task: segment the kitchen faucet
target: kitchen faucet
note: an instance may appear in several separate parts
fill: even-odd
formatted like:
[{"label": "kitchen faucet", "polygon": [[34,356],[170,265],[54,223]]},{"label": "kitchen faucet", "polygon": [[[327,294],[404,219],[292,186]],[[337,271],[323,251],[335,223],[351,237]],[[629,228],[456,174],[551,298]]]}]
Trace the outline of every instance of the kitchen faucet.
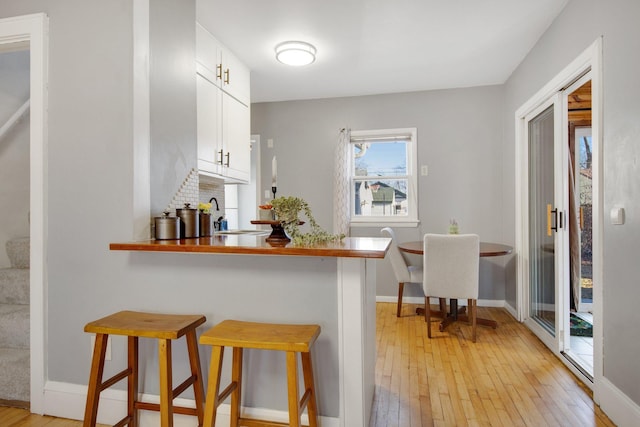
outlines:
[{"label": "kitchen faucet", "polygon": [[216,207],[216,211],[220,211],[217,199],[214,197],[212,197],[209,201],[209,203],[212,203],[212,201],[215,201]]},{"label": "kitchen faucet", "polygon": [[[214,231],[220,230],[221,228],[221,224],[223,217],[224,216],[220,216],[217,220],[214,220]],[[215,201],[216,209],[216,211],[220,211],[217,199],[214,197],[212,197],[209,201],[210,205],[213,201]]]}]

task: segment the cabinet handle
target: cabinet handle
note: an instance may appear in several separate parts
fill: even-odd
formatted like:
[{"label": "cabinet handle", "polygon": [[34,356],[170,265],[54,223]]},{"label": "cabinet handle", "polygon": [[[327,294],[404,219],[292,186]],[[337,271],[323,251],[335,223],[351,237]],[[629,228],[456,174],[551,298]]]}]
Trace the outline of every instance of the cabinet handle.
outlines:
[{"label": "cabinet handle", "polygon": [[229,167],[230,163],[230,152],[228,152],[225,154],[226,160],[226,164],[223,166]]},{"label": "cabinet handle", "polygon": [[216,79],[222,79],[222,64],[218,64],[216,67]]},{"label": "cabinet handle", "polygon": [[224,81],[225,84],[229,84],[230,80],[230,72],[228,68],[227,68],[224,73],[225,76]]},{"label": "cabinet handle", "polygon": [[216,162],[222,165],[223,163],[223,152],[222,148],[219,152],[219,157],[220,155],[218,162]]}]

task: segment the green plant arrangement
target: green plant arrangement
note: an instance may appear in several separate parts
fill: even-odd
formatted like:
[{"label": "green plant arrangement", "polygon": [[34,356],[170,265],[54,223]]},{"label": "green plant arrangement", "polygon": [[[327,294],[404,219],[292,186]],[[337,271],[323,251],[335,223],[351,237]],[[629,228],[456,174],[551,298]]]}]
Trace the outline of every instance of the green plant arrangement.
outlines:
[{"label": "green plant arrangement", "polygon": [[[277,219],[281,222],[282,226],[295,245],[305,246],[338,241],[344,238],[344,234],[332,234],[325,231],[318,225],[307,202],[299,197],[287,197],[281,196],[271,201]],[[302,233],[299,228],[299,215],[302,211],[310,223],[311,231],[307,233]]]}]

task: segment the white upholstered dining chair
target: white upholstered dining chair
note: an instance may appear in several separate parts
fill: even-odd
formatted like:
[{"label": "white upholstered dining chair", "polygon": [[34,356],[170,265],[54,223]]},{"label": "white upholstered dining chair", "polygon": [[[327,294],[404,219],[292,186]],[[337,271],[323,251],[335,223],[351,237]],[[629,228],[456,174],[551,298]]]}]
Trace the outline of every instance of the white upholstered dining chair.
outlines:
[{"label": "white upholstered dining chair", "polygon": [[425,320],[427,324],[428,337],[431,338],[431,312],[429,302],[429,297],[433,297],[468,300],[468,315],[472,328],[472,341],[476,342],[476,320],[477,302],[479,291],[479,236],[474,234],[455,235],[425,234],[424,240],[423,271],[424,269],[423,286],[425,297]]},{"label": "white upholstered dining chair", "polygon": [[394,231],[389,227],[381,228],[381,235],[385,237],[390,237],[392,241],[388,252],[394,274],[398,283],[397,317],[401,317],[402,302],[404,286],[405,283],[414,283],[421,284],[423,279],[423,273],[422,268],[415,266],[408,266],[397,245],[397,240]]}]

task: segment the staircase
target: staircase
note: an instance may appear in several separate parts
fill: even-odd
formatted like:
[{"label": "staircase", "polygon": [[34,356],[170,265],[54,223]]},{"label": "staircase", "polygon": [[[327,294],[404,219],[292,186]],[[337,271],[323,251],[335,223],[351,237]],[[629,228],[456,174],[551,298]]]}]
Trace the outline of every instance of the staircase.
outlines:
[{"label": "staircase", "polygon": [[29,238],[20,238],[6,242],[6,250],[11,263],[11,268],[0,268],[0,403],[7,402],[16,406],[27,406],[30,399],[30,357],[29,342],[30,320],[29,295],[30,291],[29,276],[29,253],[30,247]]}]

